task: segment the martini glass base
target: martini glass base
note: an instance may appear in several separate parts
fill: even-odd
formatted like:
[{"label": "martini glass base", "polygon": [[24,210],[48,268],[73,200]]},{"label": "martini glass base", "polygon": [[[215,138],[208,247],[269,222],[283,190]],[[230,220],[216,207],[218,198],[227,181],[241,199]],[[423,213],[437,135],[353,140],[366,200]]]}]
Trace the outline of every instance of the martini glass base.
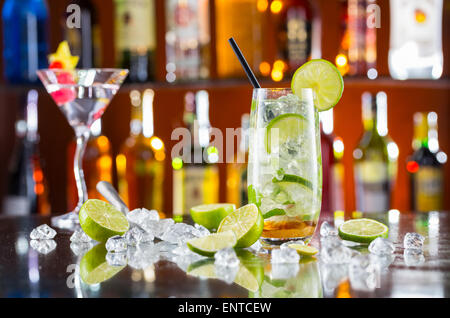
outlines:
[{"label": "martini glass base", "polygon": [[78,209],[77,209],[73,211],[59,216],[52,217],[51,220],[51,224],[55,227],[62,229],[74,230],[79,227],[79,222]]}]

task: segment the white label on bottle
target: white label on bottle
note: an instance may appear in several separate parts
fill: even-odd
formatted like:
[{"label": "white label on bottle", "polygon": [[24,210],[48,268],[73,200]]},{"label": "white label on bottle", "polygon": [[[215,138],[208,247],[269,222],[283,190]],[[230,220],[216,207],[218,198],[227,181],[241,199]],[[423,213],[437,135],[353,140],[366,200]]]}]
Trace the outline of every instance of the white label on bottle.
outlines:
[{"label": "white label on bottle", "polygon": [[119,51],[127,50],[136,51],[141,51],[154,50],[156,46],[155,14],[154,1],[152,0],[116,0],[115,5],[116,3],[116,46]]},{"label": "white label on bottle", "polygon": [[386,164],[382,162],[370,161],[365,161],[355,165],[356,202],[356,207],[358,211],[369,213],[386,212],[390,209],[390,185],[388,173],[388,168]]}]

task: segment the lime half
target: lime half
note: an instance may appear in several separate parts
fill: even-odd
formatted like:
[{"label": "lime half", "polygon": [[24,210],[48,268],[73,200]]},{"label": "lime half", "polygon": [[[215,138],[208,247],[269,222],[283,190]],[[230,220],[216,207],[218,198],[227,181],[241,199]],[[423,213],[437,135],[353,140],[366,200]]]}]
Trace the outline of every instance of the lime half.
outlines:
[{"label": "lime half", "polygon": [[375,239],[379,237],[387,238],[388,234],[388,227],[382,223],[372,219],[363,218],[361,219],[355,219],[349,220],[345,222],[339,226],[339,236],[344,240],[346,240],[361,243],[369,243]]},{"label": "lime half", "polygon": [[335,106],[339,101],[343,93],[344,87],[344,82],[341,74],[337,68],[330,62],[322,59],[316,59],[308,62],[301,66],[295,73],[292,80],[291,85],[292,91],[298,96],[303,88],[312,88],[315,92],[316,95],[315,106],[319,111],[325,111]]},{"label": "lime half", "polygon": [[295,139],[303,135],[305,130],[308,123],[306,119],[302,115],[290,113],[286,113],[276,117],[270,121],[266,128],[265,143],[267,153],[271,154],[272,146],[280,145],[291,139]]},{"label": "lime half", "polygon": [[289,244],[288,247],[296,250],[299,255],[304,256],[312,256],[318,253],[318,250],[315,248],[311,246],[298,244],[292,243],[294,244]]},{"label": "lime half", "polygon": [[263,230],[264,222],[263,216],[255,204],[249,204],[244,206],[225,217],[222,221],[217,231],[220,232],[232,231],[236,235],[237,239],[236,247],[244,248],[253,245],[259,238]]},{"label": "lime half", "polygon": [[196,253],[204,256],[211,257],[218,251],[222,249],[235,246],[237,241],[235,234],[231,231],[225,231],[227,232],[216,233],[208,235],[204,237],[192,239],[187,242],[187,245],[189,249]]},{"label": "lime half", "polygon": [[229,214],[233,212],[236,208],[234,204],[225,203],[221,204],[209,204],[199,205],[191,208],[190,211],[191,216],[194,222],[203,226],[210,230],[217,229],[219,226],[221,221]]},{"label": "lime half", "polygon": [[106,242],[108,238],[117,235],[123,235],[128,231],[129,227],[128,221],[124,214],[116,209],[110,204],[100,200],[90,199],[85,202],[80,209],[79,216],[80,225],[85,233],[94,240],[101,242]]}]

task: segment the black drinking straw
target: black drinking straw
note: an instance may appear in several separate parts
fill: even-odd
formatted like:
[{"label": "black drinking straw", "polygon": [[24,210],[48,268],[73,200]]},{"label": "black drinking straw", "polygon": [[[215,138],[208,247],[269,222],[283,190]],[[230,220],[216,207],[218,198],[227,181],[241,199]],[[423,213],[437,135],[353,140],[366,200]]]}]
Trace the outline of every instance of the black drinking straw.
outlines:
[{"label": "black drinking straw", "polygon": [[247,62],[236,42],[232,36],[228,41],[230,44],[233,50],[247,75],[251,83],[254,88],[261,88],[261,87],[253,72]]}]

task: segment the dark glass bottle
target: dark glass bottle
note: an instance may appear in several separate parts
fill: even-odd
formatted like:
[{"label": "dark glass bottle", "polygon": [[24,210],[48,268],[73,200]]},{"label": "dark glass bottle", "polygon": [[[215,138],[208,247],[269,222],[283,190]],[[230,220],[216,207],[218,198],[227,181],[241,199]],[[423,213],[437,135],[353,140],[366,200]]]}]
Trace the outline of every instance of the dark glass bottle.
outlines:
[{"label": "dark glass bottle", "polygon": [[36,71],[47,67],[48,41],[47,36],[48,12],[45,0],[6,0],[3,6],[2,14],[3,30],[3,45],[4,71],[6,79],[12,83],[36,83],[38,79]]},{"label": "dark glass bottle", "polygon": [[411,210],[420,212],[438,211],[443,209],[443,167],[434,153],[430,151],[428,143],[428,125],[425,113],[416,113],[414,116],[414,140],[413,144],[418,147],[408,160],[407,167],[410,176],[411,194]]},{"label": "dark glass bottle", "polygon": [[69,20],[71,16],[72,12],[66,12],[63,17],[62,26],[63,24],[64,39],[68,41],[72,54],[80,57],[78,68],[84,68],[101,67],[101,40],[100,29],[97,11],[91,0],[72,0],[69,4],[77,5],[80,10],[80,27],[73,26]]}]

